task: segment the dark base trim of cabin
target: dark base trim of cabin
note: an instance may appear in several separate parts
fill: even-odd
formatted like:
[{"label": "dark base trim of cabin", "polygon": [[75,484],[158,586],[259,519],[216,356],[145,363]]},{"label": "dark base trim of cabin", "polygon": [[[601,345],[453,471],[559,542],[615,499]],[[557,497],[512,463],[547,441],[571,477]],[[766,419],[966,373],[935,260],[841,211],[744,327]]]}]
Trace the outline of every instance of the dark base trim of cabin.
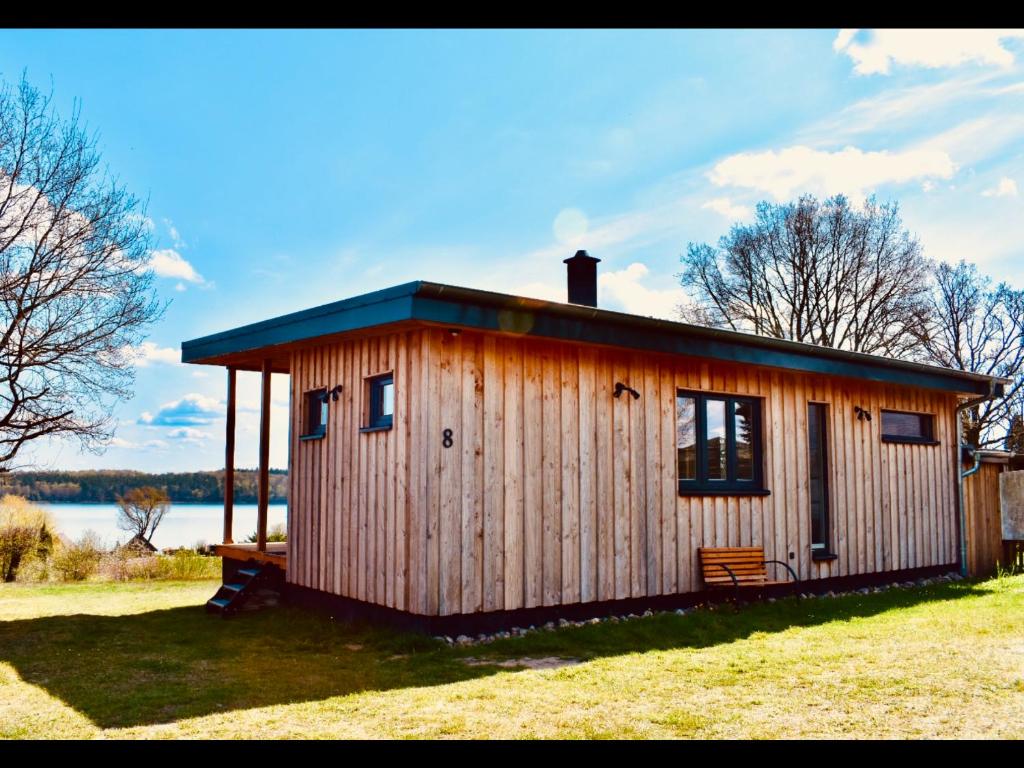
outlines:
[{"label": "dark base trim of cabin", "polygon": [[[665,611],[691,607],[704,603],[728,602],[734,598],[736,592],[732,588],[647,597],[538,607],[512,610],[438,616],[416,614],[329,593],[285,582],[282,592],[283,599],[292,604],[328,613],[332,618],[344,621],[363,621],[391,626],[396,629],[451,636],[490,633],[518,627],[536,626],[561,619],[576,621],[605,616],[643,613],[647,610]],[[740,595],[746,599],[758,599],[805,593],[817,594],[933,577],[955,571],[959,567],[955,564],[811,580],[757,588],[745,588]]]}]

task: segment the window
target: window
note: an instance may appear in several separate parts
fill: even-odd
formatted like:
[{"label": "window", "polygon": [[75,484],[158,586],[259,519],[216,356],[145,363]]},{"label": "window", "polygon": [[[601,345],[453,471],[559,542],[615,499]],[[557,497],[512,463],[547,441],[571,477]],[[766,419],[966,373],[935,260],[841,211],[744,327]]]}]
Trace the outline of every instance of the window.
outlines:
[{"label": "window", "polygon": [[394,403],[394,385],[392,372],[367,379],[367,396],[366,400],[368,408],[366,415],[364,431],[371,431],[391,428],[393,423]]},{"label": "window", "polygon": [[678,390],[676,399],[677,473],[680,494],[725,493],[744,493],[767,494],[763,487],[761,445],[761,399],[716,395]]},{"label": "window", "polygon": [[809,487],[811,526],[811,542],[812,558],[816,560],[835,559],[830,550],[829,492],[828,481],[829,470],[828,447],[828,405],[821,403],[810,402],[808,406],[807,429],[808,427]]},{"label": "window", "polygon": [[328,393],[325,387],[304,392],[303,397],[303,424],[304,430],[299,439],[311,439],[322,438],[326,433],[328,417]]},{"label": "window", "polygon": [[891,411],[881,410],[882,424],[882,441],[893,442],[931,444],[938,444],[934,437],[933,421],[935,417],[931,414]]}]

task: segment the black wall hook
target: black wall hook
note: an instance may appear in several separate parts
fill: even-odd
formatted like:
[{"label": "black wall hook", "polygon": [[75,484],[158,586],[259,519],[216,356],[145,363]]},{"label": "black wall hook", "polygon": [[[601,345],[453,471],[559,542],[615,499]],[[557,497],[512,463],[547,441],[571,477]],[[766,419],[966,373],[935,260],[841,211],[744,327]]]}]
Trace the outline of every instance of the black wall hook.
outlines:
[{"label": "black wall hook", "polygon": [[631,388],[620,382],[616,382],[613,397],[619,398],[623,391],[629,392],[634,399],[639,399],[640,393],[634,389]]}]

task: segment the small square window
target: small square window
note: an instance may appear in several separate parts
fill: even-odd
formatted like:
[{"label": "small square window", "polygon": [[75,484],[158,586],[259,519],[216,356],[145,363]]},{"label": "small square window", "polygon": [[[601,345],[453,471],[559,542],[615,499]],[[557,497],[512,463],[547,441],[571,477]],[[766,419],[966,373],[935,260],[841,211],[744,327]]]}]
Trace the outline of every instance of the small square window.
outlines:
[{"label": "small square window", "polygon": [[326,387],[307,391],[303,395],[303,423],[304,431],[299,439],[312,439],[325,437],[329,411],[328,402],[328,393]]},{"label": "small square window", "polygon": [[891,411],[881,410],[882,423],[881,427],[882,439],[887,442],[896,442],[934,444],[933,414]]},{"label": "small square window", "polygon": [[364,429],[372,430],[387,429],[392,428],[394,409],[394,384],[392,372],[367,379],[367,396],[368,410]]}]

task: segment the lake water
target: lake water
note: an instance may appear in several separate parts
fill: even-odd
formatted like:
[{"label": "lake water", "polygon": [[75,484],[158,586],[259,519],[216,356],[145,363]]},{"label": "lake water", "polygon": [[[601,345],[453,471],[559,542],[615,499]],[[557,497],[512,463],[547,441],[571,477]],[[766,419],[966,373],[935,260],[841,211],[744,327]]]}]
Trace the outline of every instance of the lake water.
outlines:
[{"label": "lake water", "polygon": [[[194,545],[200,541],[207,544],[221,543],[223,530],[223,506],[219,504],[172,503],[157,529],[152,542],[158,549]],[[75,541],[87,530],[92,529],[109,545],[125,542],[131,536],[117,527],[117,505],[108,503],[53,503],[35,502],[49,509],[59,532]],[[241,542],[256,531],[257,504],[235,504],[233,518],[233,539]],[[286,504],[271,504],[268,508],[268,530],[278,524],[285,525],[287,508]]]}]

